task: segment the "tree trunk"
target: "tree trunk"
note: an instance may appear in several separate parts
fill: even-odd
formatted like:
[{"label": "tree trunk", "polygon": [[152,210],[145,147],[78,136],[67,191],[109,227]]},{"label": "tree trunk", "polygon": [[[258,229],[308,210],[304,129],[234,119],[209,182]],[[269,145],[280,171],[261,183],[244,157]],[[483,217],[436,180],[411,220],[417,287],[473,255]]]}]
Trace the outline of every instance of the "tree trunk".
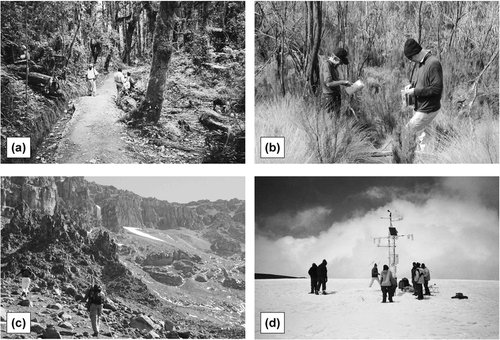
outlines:
[{"label": "tree trunk", "polygon": [[131,63],[132,42],[135,30],[141,14],[143,6],[142,2],[136,2],[133,6],[132,12],[128,21],[126,25],[125,34],[125,45],[123,57],[122,61],[128,65],[132,64]]},{"label": "tree trunk", "polygon": [[306,80],[310,87],[311,93],[316,93],[319,80],[319,61],[318,56],[321,39],[322,29],[322,5],[320,1],[316,1],[312,2],[308,2],[307,17],[309,21],[306,26],[306,34],[309,34],[308,48],[305,69]]},{"label": "tree trunk", "polygon": [[159,122],[164,97],[166,78],[166,74],[171,56],[172,52],[172,45],[170,38],[173,29],[174,19],[174,13],[178,5],[176,1],[164,1],[160,3],[160,10],[157,19],[156,27],[154,35],[153,50],[153,58],[150,73],[150,77],[145,99],[139,109],[143,117],[148,121],[155,123]]},{"label": "tree trunk", "polygon": [[[67,56],[65,67],[67,66],[72,54],[72,51],[75,40],[78,33],[81,25],[81,14],[79,10],[77,10],[76,13],[78,22],[76,30],[71,43],[69,47],[68,58]],[[78,4],[77,6],[79,6]]]}]

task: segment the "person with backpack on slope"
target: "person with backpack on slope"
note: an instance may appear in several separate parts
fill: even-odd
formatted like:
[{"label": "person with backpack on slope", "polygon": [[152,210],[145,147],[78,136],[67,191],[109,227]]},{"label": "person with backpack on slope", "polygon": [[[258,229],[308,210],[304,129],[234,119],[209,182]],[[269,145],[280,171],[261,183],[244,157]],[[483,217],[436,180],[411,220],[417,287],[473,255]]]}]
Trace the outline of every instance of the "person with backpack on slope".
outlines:
[{"label": "person with backpack on slope", "polygon": [[431,295],[430,292],[428,284],[431,278],[430,277],[430,272],[428,268],[426,267],[424,263],[422,263],[421,267],[422,267],[424,274],[424,285],[425,291],[424,295]]},{"label": "person with backpack on slope", "polygon": [[87,309],[90,313],[90,317],[92,325],[93,331],[94,331],[93,336],[99,336],[100,321],[101,313],[102,315],[103,304],[105,301],[105,297],[100,286],[94,283],[94,286],[89,289],[86,294],[83,301],[87,303]]},{"label": "person with backpack on slope", "polygon": [[310,294],[315,294],[316,287],[317,283],[317,266],[314,262],[308,272],[309,275],[311,280],[310,282],[311,286],[311,290]]},{"label": "person with backpack on slope", "polygon": [[389,295],[389,302],[393,302],[393,297],[394,291],[392,287],[394,283],[394,278],[392,273],[389,269],[388,265],[384,265],[383,270],[381,274],[381,287],[383,300],[382,303],[386,303],[387,295]]},{"label": "person with backpack on slope", "polygon": [[317,276],[318,280],[315,292],[316,295],[319,295],[319,291],[321,287],[322,287],[323,292],[321,293],[324,295],[328,294],[326,292],[326,282],[328,281],[326,264],[327,266],[327,261],[324,259],[321,264],[317,267]]},{"label": "person with backpack on slope", "polygon": [[420,263],[417,263],[416,266],[414,281],[415,281],[417,288],[417,298],[418,300],[422,300],[424,299],[423,294],[423,285],[425,281],[424,278],[424,272],[422,268],[420,268]]},{"label": "person with backpack on slope", "polygon": [[15,276],[17,276],[21,275],[22,277],[22,284],[21,282],[22,292],[21,297],[27,297],[29,292],[29,287],[31,283],[31,278],[34,278],[35,274],[29,266],[25,266],[27,267],[22,268],[20,272]]},{"label": "person with backpack on slope", "polygon": [[381,284],[379,279],[378,277],[380,274],[378,272],[377,264],[374,264],[374,268],[373,266],[372,271],[371,277],[372,275],[371,281],[369,287],[371,288],[372,285],[375,280],[379,283],[379,285]]}]

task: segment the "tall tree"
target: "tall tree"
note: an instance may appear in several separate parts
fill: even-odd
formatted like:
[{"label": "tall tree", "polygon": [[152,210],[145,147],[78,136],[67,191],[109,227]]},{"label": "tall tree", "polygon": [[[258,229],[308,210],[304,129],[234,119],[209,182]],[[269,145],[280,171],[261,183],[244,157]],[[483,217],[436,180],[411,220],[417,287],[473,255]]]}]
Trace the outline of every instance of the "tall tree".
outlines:
[{"label": "tall tree", "polygon": [[153,51],[153,58],[150,73],[149,81],[145,99],[139,109],[140,115],[150,122],[157,123],[160,117],[164,98],[166,79],[166,74],[173,49],[171,40],[171,36],[173,29],[175,12],[178,6],[177,1],[162,1],[160,5],[160,10],[156,20],[156,26],[154,34]]},{"label": "tall tree", "polygon": [[318,86],[319,78],[319,62],[318,55],[320,46],[322,31],[322,5],[321,1],[310,1],[306,3],[306,27],[305,35],[306,43],[306,62],[305,69],[306,81],[309,85],[311,91],[315,93]]}]

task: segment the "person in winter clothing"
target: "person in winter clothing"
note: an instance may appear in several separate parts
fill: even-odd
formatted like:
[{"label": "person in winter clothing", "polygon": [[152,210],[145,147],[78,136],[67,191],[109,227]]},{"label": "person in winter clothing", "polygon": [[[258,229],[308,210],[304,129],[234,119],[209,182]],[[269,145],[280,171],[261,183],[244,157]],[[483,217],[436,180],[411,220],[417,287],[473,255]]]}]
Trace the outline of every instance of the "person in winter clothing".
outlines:
[{"label": "person in winter clothing", "polygon": [[422,263],[421,267],[422,267],[424,274],[424,282],[425,294],[423,295],[431,295],[430,292],[428,284],[431,278],[430,277],[430,272],[428,268],[426,267],[424,263]]},{"label": "person in winter clothing", "polygon": [[315,294],[318,295],[319,293],[320,288],[322,288],[323,292],[323,294],[326,294],[326,282],[328,281],[326,264],[327,266],[327,261],[324,259],[321,264],[317,267],[317,277],[318,279]]},{"label": "person in winter clothing", "polygon": [[374,264],[374,267],[372,269],[372,275],[371,281],[369,287],[371,288],[372,285],[375,280],[379,283],[380,286],[380,281],[378,277],[379,275],[378,271],[377,264]]},{"label": "person in winter clothing", "polygon": [[314,294],[316,289],[318,279],[317,276],[317,269],[318,267],[314,262],[308,272],[309,275],[311,280],[310,282],[311,286],[311,294]]},{"label": "person in winter clothing", "polygon": [[381,287],[383,300],[382,303],[386,303],[387,295],[389,295],[389,302],[393,302],[393,294],[394,290],[392,288],[394,280],[393,274],[392,273],[387,265],[383,265],[383,270],[381,274]]},{"label": "person in winter clothing", "polygon": [[94,331],[93,336],[99,336],[100,321],[101,313],[102,315],[103,304],[105,300],[104,294],[101,288],[95,283],[94,286],[88,290],[85,296],[83,301],[87,302],[87,306],[90,313],[90,317],[92,325],[93,331]]},{"label": "person in winter clothing", "polygon": [[417,298],[418,300],[422,300],[424,299],[423,294],[423,285],[425,281],[424,280],[424,273],[422,268],[420,268],[420,263],[417,263],[416,266],[414,281],[415,281],[417,289]]},{"label": "person in winter clothing", "polygon": [[25,267],[21,269],[21,270],[16,276],[22,275],[22,281],[21,285],[22,289],[22,294],[21,296],[27,297],[29,292],[29,287],[31,283],[31,278],[34,274],[30,267]]},{"label": "person in winter clothing", "polygon": [[415,278],[416,264],[417,266],[416,262],[413,262],[413,266],[411,270],[412,285],[414,290],[413,291],[413,295],[417,296],[417,287],[416,283],[414,279]]}]

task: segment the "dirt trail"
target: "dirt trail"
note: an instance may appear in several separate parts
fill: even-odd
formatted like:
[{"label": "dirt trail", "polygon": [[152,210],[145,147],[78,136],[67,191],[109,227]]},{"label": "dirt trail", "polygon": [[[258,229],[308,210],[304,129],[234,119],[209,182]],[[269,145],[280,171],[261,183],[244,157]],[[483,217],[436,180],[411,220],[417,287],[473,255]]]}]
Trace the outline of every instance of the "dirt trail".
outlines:
[{"label": "dirt trail", "polygon": [[65,131],[59,143],[56,157],[57,163],[137,163],[132,152],[127,149],[127,145],[122,137],[126,135],[125,127],[116,121],[124,113],[115,105],[116,95],[116,89],[112,74],[106,76],[105,80],[98,89],[96,97],[88,96],[79,98],[75,103],[76,110],[66,127]]}]

